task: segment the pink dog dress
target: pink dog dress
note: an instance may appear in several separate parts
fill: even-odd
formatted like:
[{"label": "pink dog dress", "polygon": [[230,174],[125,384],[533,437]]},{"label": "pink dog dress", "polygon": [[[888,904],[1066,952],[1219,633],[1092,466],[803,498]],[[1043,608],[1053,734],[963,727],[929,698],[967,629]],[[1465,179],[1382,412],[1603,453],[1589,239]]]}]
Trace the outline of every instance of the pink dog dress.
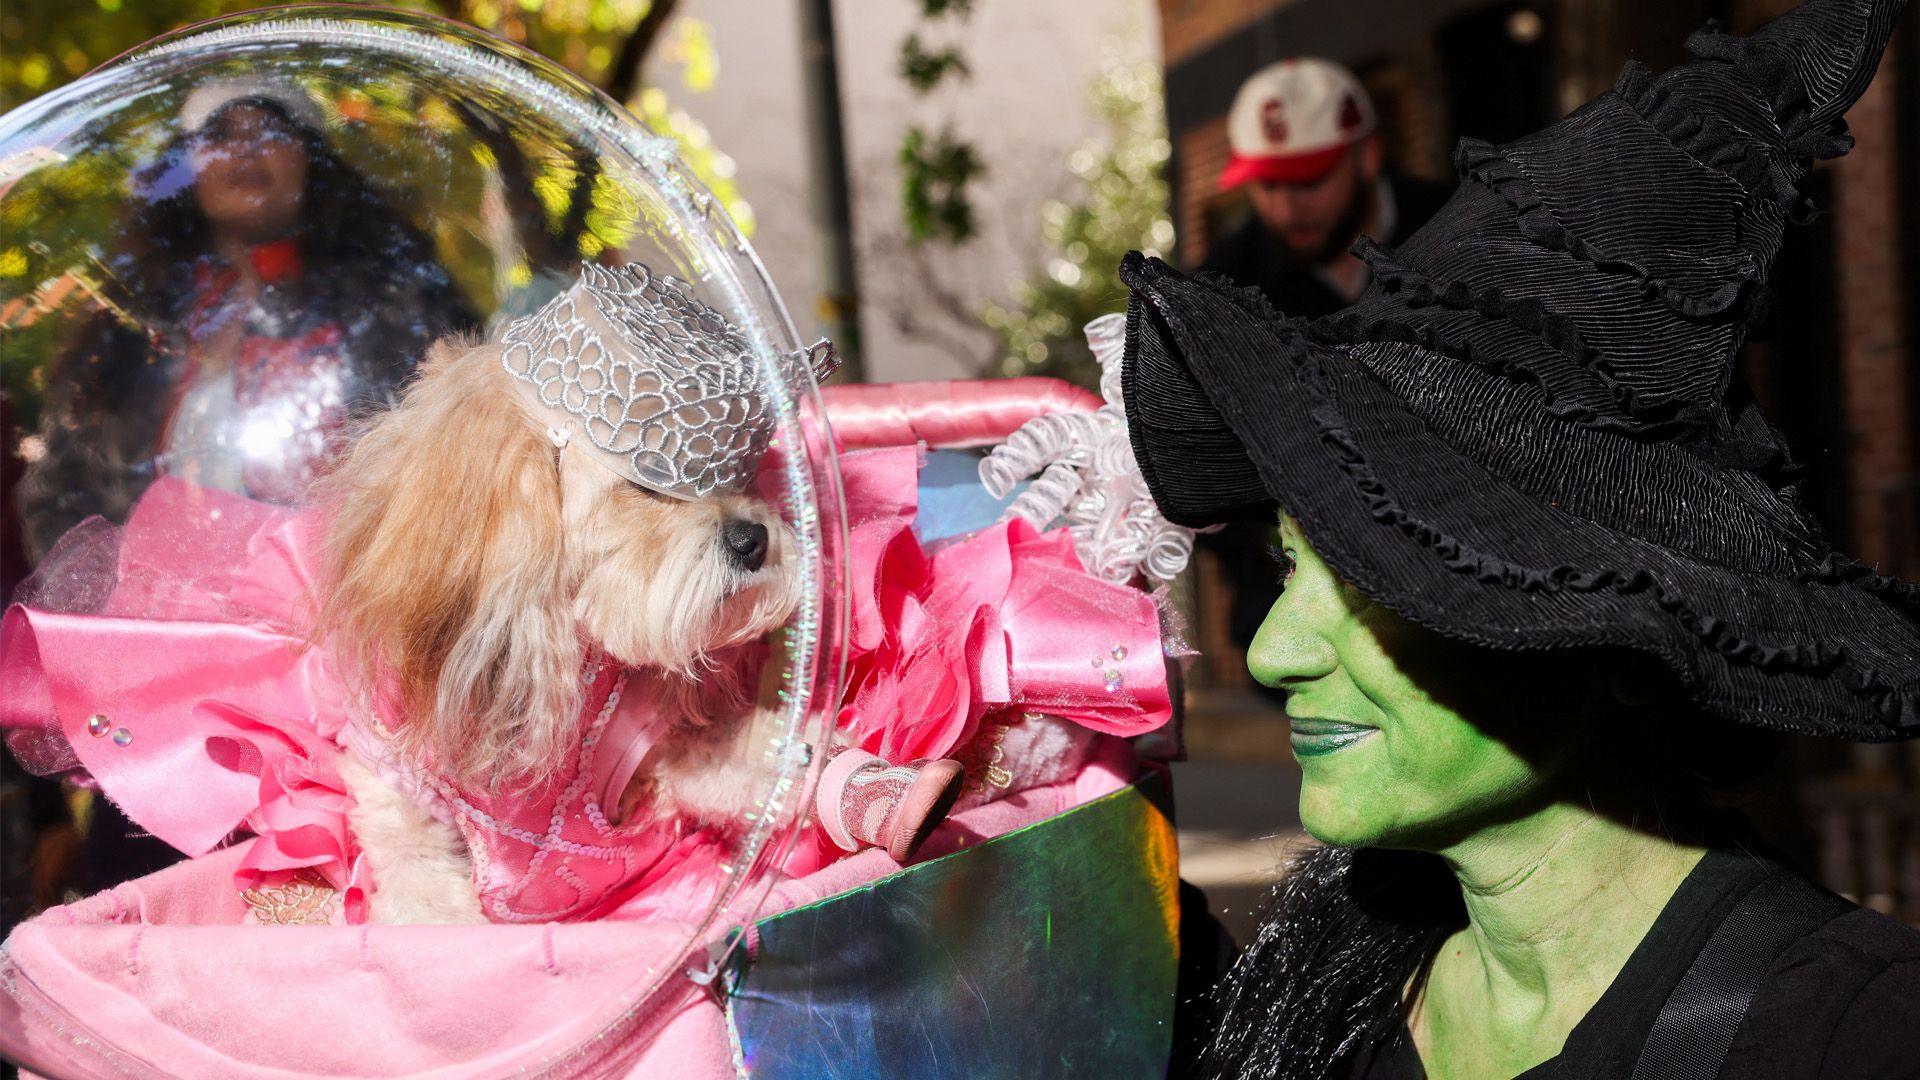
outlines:
[{"label": "pink dog dress", "polygon": [[307,645],[319,537],[313,512],[295,512],[165,478],[149,489],[122,530],[95,519],[68,534],[0,624],[0,678],[8,687],[0,724],[15,755],[36,772],[82,771],[138,825],[193,857],[234,842],[247,848],[235,871],[235,886],[259,896],[282,895],[289,882],[322,883],[345,903],[310,903],[300,921],[362,920],[369,876],[346,823],[351,800],[338,773],[342,747],[350,744],[459,827],[473,854],[477,887],[489,919],[507,922],[598,918],[670,878],[704,879],[722,857],[724,837],[674,821],[610,822],[601,802],[623,789],[667,721],[619,691],[626,673],[596,658],[586,672],[578,740],[555,780],[537,789],[490,794],[392,766],[374,726],[356,718],[347,688],[322,651]]}]

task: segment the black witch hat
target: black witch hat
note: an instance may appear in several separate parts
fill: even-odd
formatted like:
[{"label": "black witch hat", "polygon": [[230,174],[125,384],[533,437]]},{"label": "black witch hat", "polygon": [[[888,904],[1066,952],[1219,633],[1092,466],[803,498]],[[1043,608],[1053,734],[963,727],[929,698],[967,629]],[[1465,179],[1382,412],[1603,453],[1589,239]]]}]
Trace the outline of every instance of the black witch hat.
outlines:
[{"label": "black witch hat", "polygon": [[1374,281],[1358,304],[1316,323],[1275,314],[1257,294],[1131,253],[1121,271],[1130,287],[1125,398],[1136,454],[1167,517],[1194,526],[1286,507],[1330,566],[1374,600],[1448,637],[1507,650],[1619,647],[1658,657],[1710,714],[1772,728],[1876,741],[1920,735],[1920,588],[1882,576],[1834,551],[1796,499],[1780,435],[1732,387],[1735,354],[1757,317],[1785,226],[1803,210],[1797,184],[1817,160],[1851,148],[1842,115],[1866,88],[1905,0],[1810,0],[1747,39],[1707,28],[1687,42],[1695,60],[1658,77],[1629,62],[1614,88],[1546,130],[1503,146],[1464,140],[1456,155],[1462,185],[1439,215],[1394,252],[1360,241]]}]

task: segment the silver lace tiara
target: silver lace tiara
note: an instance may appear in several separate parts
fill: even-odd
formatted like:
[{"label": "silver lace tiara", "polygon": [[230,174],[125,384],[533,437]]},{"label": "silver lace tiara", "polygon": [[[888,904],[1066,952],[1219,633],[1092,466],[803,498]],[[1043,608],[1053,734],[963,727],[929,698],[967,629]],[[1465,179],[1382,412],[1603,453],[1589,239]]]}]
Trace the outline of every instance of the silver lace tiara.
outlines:
[{"label": "silver lace tiara", "polygon": [[[768,401],[765,370],[741,330],[691,295],[685,283],[632,262],[613,268],[584,263],[576,283],[537,312],[511,322],[502,335],[504,366],[556,421],[549,433],[559,445],[581,432],[603,462],[630,481],[684,500],[740,492],[751,483],[777,421]],[[824,341],[778,358],[777,369],[791,387],[807,369],[822,380],[839,365],[831,343]]]}]

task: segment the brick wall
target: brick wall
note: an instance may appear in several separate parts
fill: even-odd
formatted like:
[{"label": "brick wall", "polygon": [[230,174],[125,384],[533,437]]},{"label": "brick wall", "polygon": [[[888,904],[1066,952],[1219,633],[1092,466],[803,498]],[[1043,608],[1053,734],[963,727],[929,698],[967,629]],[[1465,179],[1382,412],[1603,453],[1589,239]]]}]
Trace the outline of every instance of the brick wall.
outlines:
[{"label": "brick wall", "polygon": [[1848,504],[1854,555],[1886,571],[1913,577],[1920,569],[1914,548],[1915,434],[1912,428],[1912,318],[1907,309],[1907,274],[1901,242],[1903,214],[1911,212],[1900,190],[1899,96],[1903,82],[1898,44],[1887,55],[1873,84],[1846,118],[1857,140],[1856,149],[1833,165],[1833,218],[1839,334],[1836,344],[1843,397]]},{"label": "brick wall", "polygon": [[1192,129],[1180,137],[1175,157],[1178,172],[1175,188],[1179,195],[1175,213],[1176,234],[1179,239],[1179,258],[1184,265],[1194,265],[1203,257],[1212,238],[1208,223],[1208,211],[1222,196],[1217,190],[1217,180],[1230,155],[1225,118],[1221,117]]},{"label": "brick wall", "polygon": [[1159,0],[1164,63],[1173,65],[1245,26],[1259,16],[1286,5],[1295,0]]}]

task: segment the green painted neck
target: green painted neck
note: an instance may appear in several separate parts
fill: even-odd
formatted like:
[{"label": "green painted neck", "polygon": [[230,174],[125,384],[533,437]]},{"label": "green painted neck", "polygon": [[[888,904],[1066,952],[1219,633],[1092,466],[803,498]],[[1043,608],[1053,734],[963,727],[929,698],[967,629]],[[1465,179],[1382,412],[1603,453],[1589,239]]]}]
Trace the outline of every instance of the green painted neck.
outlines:
[{"label": "green painted neck", "polygon": [[1469,923],[1442,945],[1411,1015],[1416,1044],[1433,1080],[1516,1074],[1558,1054],[1568,1035],[1612,983],[1680,885],[1702,857],[1705,849],[1638,830],[1583,804],[1556,801],[1528,815],[1485,827],[1439,852],[1459,881]]},{"label": "green painted neck", "polygon": [[1582,805],[1555,801],[1522,818],[1489,826],[1439,852],[1459,881],[1471,931],[1490,976],[1514,983],[1516,989],[1539,989],[1595,969],[1597,957],[1619,954],[1622,963],[1705,850],[1645,832]]}]

